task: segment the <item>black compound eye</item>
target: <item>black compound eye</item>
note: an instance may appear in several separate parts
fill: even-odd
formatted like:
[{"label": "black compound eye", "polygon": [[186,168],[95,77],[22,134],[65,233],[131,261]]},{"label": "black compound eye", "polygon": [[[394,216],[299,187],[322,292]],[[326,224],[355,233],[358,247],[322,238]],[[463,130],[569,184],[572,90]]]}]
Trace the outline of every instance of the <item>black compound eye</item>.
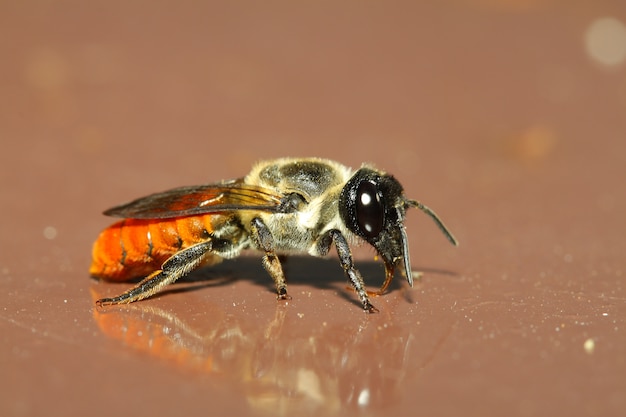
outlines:
[{"label": "black compound eye", "polygon": [[377,237],[383,228],[384,218],[384,213],[378,188],[375,183],[368,181],[362,181],[359,185],[356,192],[356,220],[361,231],[367,238]]}]

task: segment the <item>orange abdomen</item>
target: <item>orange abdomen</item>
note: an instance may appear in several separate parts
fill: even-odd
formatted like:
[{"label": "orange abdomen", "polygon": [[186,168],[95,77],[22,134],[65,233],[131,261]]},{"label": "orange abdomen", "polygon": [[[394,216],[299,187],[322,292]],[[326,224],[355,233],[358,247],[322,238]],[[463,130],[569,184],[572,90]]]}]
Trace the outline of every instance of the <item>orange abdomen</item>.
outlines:
[{"label": "orange abdomen", "polygon": [[213,231],[212,220],[210,215],[165,219],[151,219],[147,220],[127,219],[115,223],[102,231],[93,246],[92,261],[90,272],[92,276],[109,280],[122,281],[138,277],[143,277],[160,268],[164,261],[180,250],[207,239]]}]

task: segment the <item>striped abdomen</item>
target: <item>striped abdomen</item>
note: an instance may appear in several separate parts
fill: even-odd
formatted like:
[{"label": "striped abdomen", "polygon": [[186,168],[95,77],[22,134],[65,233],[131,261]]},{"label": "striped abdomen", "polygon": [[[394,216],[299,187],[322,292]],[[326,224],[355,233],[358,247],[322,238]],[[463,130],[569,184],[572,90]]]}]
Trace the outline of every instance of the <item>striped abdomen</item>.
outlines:
[{"label": "striped abdomen", "polygon": [[[163,262],[175,253],[196,243],[207,240],[210,236],[214,229],[212,220],[215,220],[215,215],[204,215],[167,219],[151,219],[147,220],[127,219],[118,222],[103,230],[94,244],[92,262],[89,272],[92,276],[109,280],[121,281],[145,276],[160,268]],[[219,257],[215,256],[215,261],[219,261]]]}]

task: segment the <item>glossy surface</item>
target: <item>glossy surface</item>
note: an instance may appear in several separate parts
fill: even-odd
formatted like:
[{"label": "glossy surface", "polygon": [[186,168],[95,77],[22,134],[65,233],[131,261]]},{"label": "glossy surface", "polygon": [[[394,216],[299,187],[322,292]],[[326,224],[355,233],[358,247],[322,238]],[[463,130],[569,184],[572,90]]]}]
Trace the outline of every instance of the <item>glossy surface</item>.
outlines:
[{"label": "glossy surface", "polygon": [[[278,3],[273,4],[147,6],[147,2],[60,3],[7,1],[0,8],[0,91],[0,195],[2,218],[0,262],[0,416],[131,415],[402,415],[619,416],[626,410],[626,217],[626,143],[625,8],[617,2],[594,2],[583,7],[566,2],[468,1],[436,6],[337,5]],[[410,210],[407,222],[413,268],[424,273],[412,290],[397,276],[386,295],[372,300],[381,313],[365,315],[347,285],[337,259],[290,258],[286,264],[292,300],[277,304],[270,279],[255,255],[199,271],[158,297],[128,306],[94,310],[94,299],[119,293],[127,284],[93,282],[88,276],[92,241],[111,220],[99,214],[107,207],[154,191],[240,176],[259,158],[310,155],[332,158],[354,167],[367,160],[397,176],[411,197],[435,209],[462,244],[454,249],[424,214]],[[384,281],[384,269],[369,250],[357,250],[357,265],[373,290]]]}]

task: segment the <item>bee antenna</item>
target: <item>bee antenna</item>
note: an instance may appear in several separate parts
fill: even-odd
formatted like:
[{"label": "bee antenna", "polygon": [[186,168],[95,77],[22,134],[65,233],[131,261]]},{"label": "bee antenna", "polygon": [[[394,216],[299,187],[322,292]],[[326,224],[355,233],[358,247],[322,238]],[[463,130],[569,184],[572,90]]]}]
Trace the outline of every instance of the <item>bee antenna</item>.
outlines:
[{"label": "bee antenna", "polygon": [[408,206],[416,207],[431,217],[446,237],[453,245],[458,246],[459,244],[457,240],[444,224],[434,211],[433,212],[430,208],[415,200],[406,200]]}]

